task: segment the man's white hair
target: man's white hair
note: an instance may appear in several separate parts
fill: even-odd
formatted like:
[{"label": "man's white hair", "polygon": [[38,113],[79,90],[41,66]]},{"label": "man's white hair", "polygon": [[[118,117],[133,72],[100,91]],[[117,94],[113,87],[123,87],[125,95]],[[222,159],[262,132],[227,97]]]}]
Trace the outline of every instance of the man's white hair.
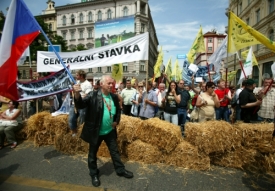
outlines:
[{"label": "man's white hair", "polygon": [[103,75],[101,79],[100,78],[100,83],[103,84],[105,83],[108,78],[112,78],[111,79],[113,78],[109,75]]}]

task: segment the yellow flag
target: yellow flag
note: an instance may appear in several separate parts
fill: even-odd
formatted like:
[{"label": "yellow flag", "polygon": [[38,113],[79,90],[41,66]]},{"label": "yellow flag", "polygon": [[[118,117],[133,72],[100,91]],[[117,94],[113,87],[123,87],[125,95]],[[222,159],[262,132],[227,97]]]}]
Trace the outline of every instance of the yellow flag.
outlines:
[{"label": "yellow flag", "polygon": [[115,79],[117,83],[122,81],[123,75],[123,68],[122,64],[116,64],[112,65],[112,78],[113,78]]},{"label": "yellow flag", "polygon": [[242,20],[233,13],[229,11],[229,17],[228,36],[229,36],[228,41],[228,51],[229,53],[233,53],[240,49],[253,45],[258,44],[262,44],[274,52],[275,52],[275,42],[274,42],[259,32],[255,30],[250,26],[248,25]]},{"label": "yellow flag", "polygon": [[180,70],[178,60],[176,60],[174,67],[172,71],[172,77],[176,80],[174,81],[179,81],[182,77],[181,78],[182,70]]},{"label": "yellow flag", "polygon": [[160,49],[157,60],[156,64],[154,66],[154,78],[157,78],[161,76],[161,66],[163,62],[163,56],[162,47],[160,47]]},{"label": "yellow flag", "polygon": [[196,53],[203,52],[205,52],[205,47],[203,34],[202,29],[202,27],[200,27],[200,28],[197,35],[196,39],[194,41],[192,46],[187,55],[188,62],[190,63],[194,63],[194,58],[195,60]]},{"label": "yellow flag", "polygon": [[[252,53],[252,65],[255,66],[253,65],[258,65],[257,59],[256,58],[253,52]],[[246,59],[249,51],[249,48],[248,50],[241,52],[242,58]]]},{"label": "yellow flag", "polygon": [[[123,78],[123,66],[121,62],[120,64],[116,64],[112,65],[112,78],[116,80],[116,83],[121,82]],[[117,42],[121,42],[121,36],[118,36],[117,38]]]},{"label": "yellow flag", "polygon": [[[227,77],[227,81],[233,81],[236,75],[237,71],[232,71],[228,73]],[[226,80],[226,76],[224,73],[222,76],[222,79]]]},{"label": "yellow flag", "polygon": [[171,57],[168,61],[167,66],[166,64],[165,72],[164,72],[169,80],[171,80],[172,74],[172,64]]}]

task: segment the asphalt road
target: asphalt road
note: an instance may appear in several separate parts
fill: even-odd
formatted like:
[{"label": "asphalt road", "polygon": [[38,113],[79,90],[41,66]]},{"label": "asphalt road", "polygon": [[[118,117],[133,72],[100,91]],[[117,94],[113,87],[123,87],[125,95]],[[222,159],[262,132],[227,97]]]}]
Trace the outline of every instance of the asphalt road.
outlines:
[{"label": "asphalt road", "polygon": [[32,142],[26,141],[19,144],[17,148],[13,150],[8,147],[0,150],[0,191],[39,191],[62,190],[70,190],[117,191],[175,191],[186,190],[190,191],[195,190],[229,190],[240,191],[263,190],[275,190],[275,175],[267,174],[260,174],[250,173],[234,169],[212,166],[212,169],[208,171],[197,171],[189,170],[177,167],[162,165],[147,165],[130,161],[125,161],[126,168],[134,173],[134,179],[126,179],[122,177],[118,177],[109,158],[100,158],[98,162],[100,173],[101,186],[97,188],[93,187],[88,172],[86,156],[69,156],[56,151],[53,146],[34,147]]}]

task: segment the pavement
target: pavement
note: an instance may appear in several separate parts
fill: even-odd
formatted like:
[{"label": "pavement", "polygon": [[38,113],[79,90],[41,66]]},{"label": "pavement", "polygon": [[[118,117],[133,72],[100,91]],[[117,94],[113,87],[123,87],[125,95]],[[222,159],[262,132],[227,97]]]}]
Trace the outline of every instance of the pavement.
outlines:
[{"label": "pavement", "polygon": [[25,141],[19,144],[17,148],[13,149],[6,147],[0,150],[0,191],[31,191],[74,190],[81,191],[81,190],[90,191],[177,191],[185,190],[192,191],[203,190],[210,191],[221,190],[225,191],[229,190],[240,191],[263,190],[275,190],[275,174],[263,174],[251,173],[235,169],[212,166],[210,171],[197,171],[159,164],[157,165],[148,165],[132,161],[124,161],[126,168],[134,173],[134,179],[127,179],[116,175],[110,158],[99,158],[98,163],[100,174],[101,186],[96,188],[92,186],[91,179],[89,175],[87,164],[87,156],[81,155],[75,156],[63,154],[55,150],[53,146],[34,147],[33,142]]}]

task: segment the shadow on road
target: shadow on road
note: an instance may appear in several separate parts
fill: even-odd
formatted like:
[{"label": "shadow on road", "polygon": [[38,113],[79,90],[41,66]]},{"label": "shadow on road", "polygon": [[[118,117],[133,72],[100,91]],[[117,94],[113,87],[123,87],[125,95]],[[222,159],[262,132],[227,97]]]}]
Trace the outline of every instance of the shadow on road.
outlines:
[{"label": "shadow on road", "polygon": [[57,157],[62,155],[64,155],[56,150],[53,150],[44,154],[44,159],[51,159],[55,157]]},{"label": "shadow on road", "polygon": [[99,166],[99,172],[100,170],[99,176],[103,175],[103,174],[107,176],[110,176],[114,171],[114,167],[112,162],[108,162],[104,163],[100,168]]},{"label": "shadow on road", "polygon": [[11,165],[9,167],[1,169],[3,168],[0,169],[0,185],[8,179],[14,172],[15,171],[17,170],[20,165],[18,164],[15,164]]},{"label": "shadow on road", "polygon": [[254,172],[248,172],[248,170],[242,178],[242,181],[246,186],[252,190],[273,190],[275,191],[275,174],[265,174]]}]

